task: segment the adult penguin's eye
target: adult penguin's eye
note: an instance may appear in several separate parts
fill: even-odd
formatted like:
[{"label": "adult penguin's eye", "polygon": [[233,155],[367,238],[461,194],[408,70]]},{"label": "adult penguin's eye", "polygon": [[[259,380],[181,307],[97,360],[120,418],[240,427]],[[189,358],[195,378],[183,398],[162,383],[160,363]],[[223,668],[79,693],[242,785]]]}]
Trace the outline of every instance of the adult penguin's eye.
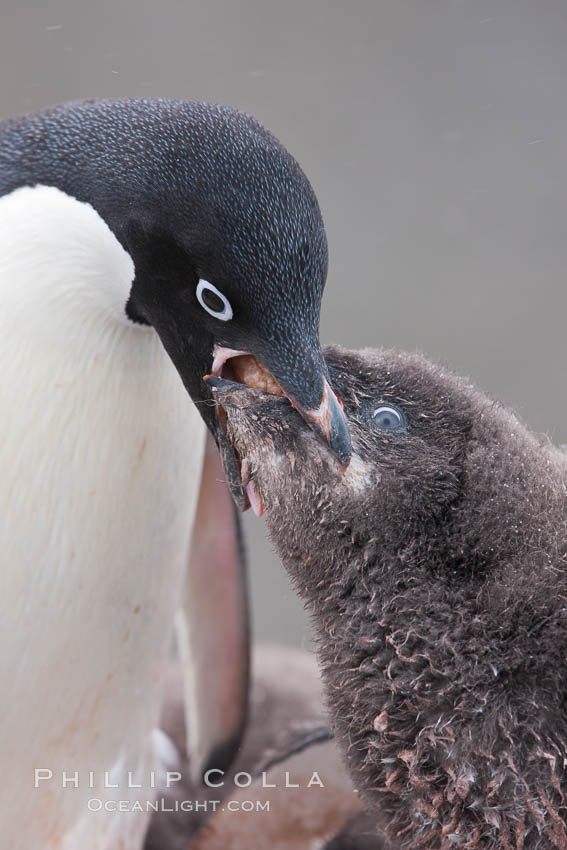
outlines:
[{"label": "adult penguin's eye", "polygon": [[211,283],[201,278],[197,286],[196,295],[201,306],[212,316],[222,321],[229,321],[233,316],[232,308],[227,298]]},{"label": "adult penguin's eye", "polygon": [[407,421],[402,411],[393,405],[379,405],[373,412],[372,416],[374,425],[384,431],[392,432],[407,431]]}]

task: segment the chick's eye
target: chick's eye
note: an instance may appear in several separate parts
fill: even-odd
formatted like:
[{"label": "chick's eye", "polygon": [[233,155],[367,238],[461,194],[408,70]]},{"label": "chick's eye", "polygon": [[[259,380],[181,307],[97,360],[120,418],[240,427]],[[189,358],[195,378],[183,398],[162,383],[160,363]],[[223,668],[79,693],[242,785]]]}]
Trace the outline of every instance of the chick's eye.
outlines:
[{"label": "chick's eye", "polygon": [[393,406],[387,405],[380,405],[374,411],[372,415],[374,424],[382,430],[392,432],[406,430],[407,426],[406,420],[402,411]]},{"label": "chick's eye", "polygon": [[220,290],[208,281],[201,279],[197,285],[196,296],[201,306],[212,316],[223,321],[228,321],[232,319],[233,313],[230,303]]}]

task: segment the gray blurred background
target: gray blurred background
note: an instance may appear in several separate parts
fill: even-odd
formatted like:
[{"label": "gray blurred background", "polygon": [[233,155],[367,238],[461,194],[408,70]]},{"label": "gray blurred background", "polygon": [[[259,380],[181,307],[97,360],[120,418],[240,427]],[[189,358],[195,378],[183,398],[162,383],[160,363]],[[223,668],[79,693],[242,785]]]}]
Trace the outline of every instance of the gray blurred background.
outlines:
[{"label": "gray blurred background", "polygon": [[[380,345],[418,349],[468,375],[495,396],[512,405],[533,427],[567,443],[567,404],[564,387],[567,348],[565,326],[567,247],[567,0],[225,0],[2,0],[0,11],[0,112],[2,116],[33,110],[54,102],[91,96],[164,96],[221,102],[252,112],[284,142],[302,165],[318,193],[330,242],[330,267],[322,319],[322,339],[351,346]],[[309,631],[301,607],[265,541],[262,521],[246,516],[256,638],[307,644]]]}]

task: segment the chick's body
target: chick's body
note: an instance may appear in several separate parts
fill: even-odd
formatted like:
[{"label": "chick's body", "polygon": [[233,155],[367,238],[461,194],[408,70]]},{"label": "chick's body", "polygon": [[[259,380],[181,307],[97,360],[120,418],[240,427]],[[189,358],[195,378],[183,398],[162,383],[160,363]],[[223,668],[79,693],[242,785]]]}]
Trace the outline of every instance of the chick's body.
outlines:
[{"label": "chick's body", "polygon": [[[396,848],[567,848],[566,776],[567,724],[564,693],[567,676],[566,454],[530,432],[518,419],[465,381],[415,355],[380,351],[348,352],[331,348],[326,354],[334,386],[345,405],[353,439],[353,460],[343,476],[327,450],[319,446],[285,401],[247,391],[218,390],[217,399],[227,409],[230,435],[240,456],[247,458],[255,487],[263,502],[272,540],[313,618],[332,724],[357,788]],[[401,414],[401,427],[384,431],[374,413],[389,405]]]}]

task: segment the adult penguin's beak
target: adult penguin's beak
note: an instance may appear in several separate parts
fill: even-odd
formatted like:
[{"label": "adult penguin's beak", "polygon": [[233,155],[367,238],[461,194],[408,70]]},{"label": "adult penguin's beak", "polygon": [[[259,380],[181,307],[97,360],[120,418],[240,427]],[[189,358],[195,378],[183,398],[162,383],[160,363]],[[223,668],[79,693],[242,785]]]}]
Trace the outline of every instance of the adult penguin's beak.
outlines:
[{"label": "adult penguin's beak", "polygon": [[324,438],[344,469],[349,465],[351,454],[351,443],[349,427],[343,410],[342,403],[328,382],[327,378],[323,378],[323,390],[320,403],[317,407],[308,408],[301,404],[290,391],[284,393],[313,430]]},{"label": "adult penguin's beak", "polygon": [[[250,352],[215,345],[211,374],[204,377],[206,381],[214,377],[229,379],[273,394],[287,397],[294,408],[299,412],[311,429],[325,441],[337,459],[343,471],[348,466],[351,454],[350,432],[341,402],[328,382],[326,366],[321,354],[311,349],[306,357],[296,357],[297,368],[283,367],[279,358],[265,351],[262,361]],[[225,469],[231,480],[231,486],[235,499],[242,510],[248,508],[248,501],[242,492],[238,464],[231,456],[231,450],[224,438],[222,421],[220,422],[217,437],[220,448],[224,455]]]}]

